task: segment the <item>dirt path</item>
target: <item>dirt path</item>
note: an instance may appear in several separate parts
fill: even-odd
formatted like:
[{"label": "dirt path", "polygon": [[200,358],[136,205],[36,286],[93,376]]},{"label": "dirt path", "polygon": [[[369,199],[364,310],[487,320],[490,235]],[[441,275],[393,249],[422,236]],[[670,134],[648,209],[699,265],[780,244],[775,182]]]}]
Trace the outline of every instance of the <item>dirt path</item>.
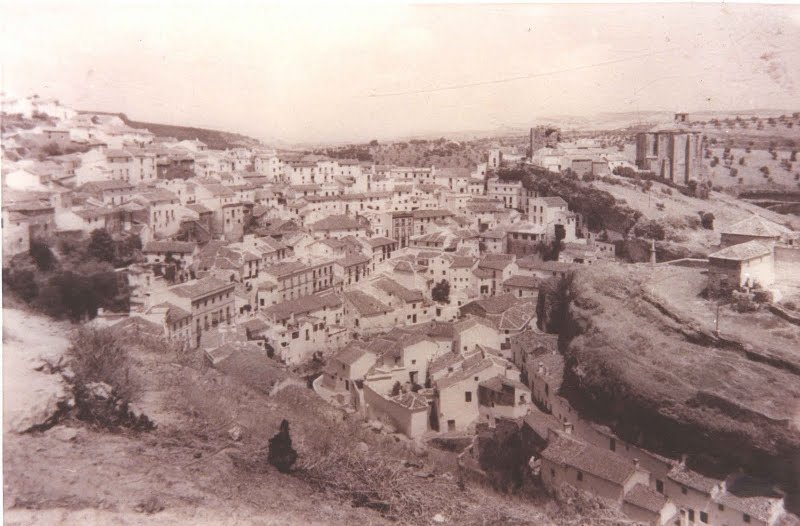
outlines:
[{"label": "dirt path", "polygon": [[4,422],[4,431],[23,431],[32,425],[35,425],[50,412],[54,410],[57,403],[67,395],[60,376],[48,374],[38,371],[44,361],[55,362],[63,355],[69,344],[66,333],[68,326],[37,317],[20,310],[5,308],[3,312],[3,374],[4,392],[3,400]]}]

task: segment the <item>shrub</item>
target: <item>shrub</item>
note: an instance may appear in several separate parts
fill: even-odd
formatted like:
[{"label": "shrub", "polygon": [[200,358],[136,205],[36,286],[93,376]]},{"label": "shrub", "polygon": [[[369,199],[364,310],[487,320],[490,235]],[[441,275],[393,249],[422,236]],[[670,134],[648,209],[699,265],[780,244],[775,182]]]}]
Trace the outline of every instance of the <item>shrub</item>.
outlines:
[{"label": "shrub", "polygon": [[74,385],[84,385],[95,382],[102,382],[111,386],[116,394],[122,398],[129,401],[135,400],[140,392],[140,384],[131,371],[131,361],[128,351],[128,347],[119,342],[116,334],[110,329],[99,329],[83,327],[74,335],[67,353],[69,364],[75,374]]},{"label": "shrub", "polygon": [[767,290],[756,290],[753,294],[753,301],[760,304],[767,303],[771,303],[773,298],[771,292]]},{"label": "shrub", "polygon": [[715,217],[713,213],[707,212],[699,212],[702,228],[709,230],[713,230],[713,228]]},{"label": "shrub", "polygon": [[45,272],[53,269],[56,263],[56,259],[47,243],[38,239],[31,240],[30,249],[30,254],[38,269]]},{"label": "shrub", "polygon": [[26,269],[18,270],[4,269],[3,274],[3,283],[20,298],[27,303],[36,298],[38,294],[38,286],[36,282],[34,272]]},{"label": "shrub", "polygon": [[450,286],[449,282],[443,279],[434,286],[432,290],[432,299],[437,302],[442,303],[449,303]]},{"label": "shrub", "polygon": [[758,310],[759,306],[751,297],[751,295],[747,293],[733,292],[732,299],[731,308],[738,313],[743,313],[754,312]]},{"label": "shrub", "polygon": [[666,236],[664,228],[661,224],[653,220],[639,221],[634,228],[634,234],[636,237],[659,240],[659,241],[664,240]]},{"label": "shrub", "polygon": [[277,468],[282,473],[289,473],[296,461],[298,456],[296,451],[292,448],[292,441],[289,432],[289,422],[284,418],[281,423],[279,432],[269,440],[268,458],[268,462]]},{"label": "shrub", "polygon": [[90,256],[100,261],[114,262],[115,257],[115,244],[113,239],[109,233],[104,229],[97,229],[91,232],[90,240],[87,251]]}]

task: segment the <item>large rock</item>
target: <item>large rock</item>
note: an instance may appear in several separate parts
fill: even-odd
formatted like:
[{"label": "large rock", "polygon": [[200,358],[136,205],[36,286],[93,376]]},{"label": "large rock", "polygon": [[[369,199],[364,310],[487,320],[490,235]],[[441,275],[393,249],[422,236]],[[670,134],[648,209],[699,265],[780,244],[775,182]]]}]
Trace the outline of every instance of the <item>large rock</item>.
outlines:
[{"label": "large rock", "polygon": [[[40,373],[30,376],[24,393],[25,403],[12,406],[6,405],[6,415],[7,429],[13,432],[22,433],[41,428],[45,428],[56,422],[61,414],[74,406],[74,399],[70,389],[56,373],[50,375]],[[14,396],[14,393],[6,393],[6,396]]]}]

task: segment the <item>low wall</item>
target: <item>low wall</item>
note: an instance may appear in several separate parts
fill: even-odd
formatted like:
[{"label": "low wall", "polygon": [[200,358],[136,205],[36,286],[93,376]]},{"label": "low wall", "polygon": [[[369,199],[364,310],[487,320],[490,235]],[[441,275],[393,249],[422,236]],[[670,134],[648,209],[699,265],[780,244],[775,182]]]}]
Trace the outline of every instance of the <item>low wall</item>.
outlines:
[{"label": "low wall", "polygon": [[395,427],[399,431],[411,438],[415,438],[422,435],[427,431],[428,421],[428,407],[412,410],[390,399],[384,397],[375,391],[368,385],[364,384],[363,390],[364,400],[368,408],[368,414],[374,417],[386,417]]}]

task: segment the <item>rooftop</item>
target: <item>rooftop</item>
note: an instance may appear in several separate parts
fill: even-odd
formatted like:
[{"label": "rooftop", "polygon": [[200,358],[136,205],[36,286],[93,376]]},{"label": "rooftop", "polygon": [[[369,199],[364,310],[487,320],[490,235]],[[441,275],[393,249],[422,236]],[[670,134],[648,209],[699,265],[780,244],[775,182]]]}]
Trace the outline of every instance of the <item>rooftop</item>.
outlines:
[{"label": "rooftop", "polygon": [[667,497],[638,482],[624,497],[624,501],[640,508],[656,513],[660,513],[667,501]]},{"label": "rooftop", "polygon": [[214,277],[205,277],[195,281],[171,287],[168,289],[179,296],[193,299],[202,297],[218,291],[234,288],[234,284],[220,280]]},{"label": "rooftop", "polygon": [[753,215],[732,225],[722,230],[721,234],[728,234],[758,237],[779,237],[783,235],[791,233],[789,229],[766,219],[758,215]]},{"label": "rooftop", "polygon": [[772,249],[768,247],[761,242],[756,240],[752,240],[747,242],[728,247],[708,255],[708,259],[720,259],[736,261],[745,261],[772,254]]},{"label": "rooftop", "polygon": [[635,473],[636,469],[633,463],[610,451],[580,441],[566,434],[558,432],[542,453],[543,458],[560,465],[570,466],[581,471],[621,486]]},{"label": "rooftop", "polygon": [[392,309],[387,306],[377,299],[362,291],[358,290],[350,290],[343,293],[345,297],[362,316],[374,316],[390,312]]}]

